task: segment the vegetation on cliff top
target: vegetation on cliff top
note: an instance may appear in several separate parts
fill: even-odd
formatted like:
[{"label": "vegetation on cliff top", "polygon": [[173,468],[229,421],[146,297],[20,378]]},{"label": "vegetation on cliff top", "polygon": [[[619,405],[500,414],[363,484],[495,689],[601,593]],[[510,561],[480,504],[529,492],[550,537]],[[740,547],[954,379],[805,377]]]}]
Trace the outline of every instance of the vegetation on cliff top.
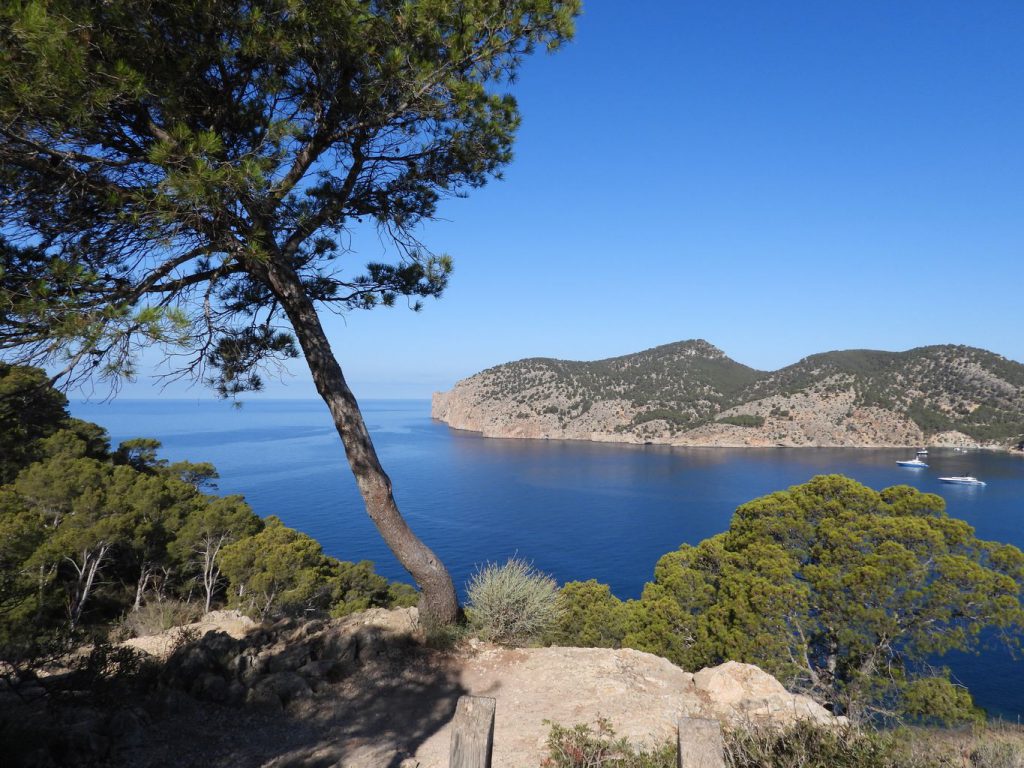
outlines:
[{"label": "vegetation on cliff top", "polygon": [[737,509],[729,530],[693,546],[685,545],[661,558],[640,600],[621,602],[598,582],[572,582],[563,588],[564,615],[551,637],[556,644],[631,647],[661,655],[690,670],[734,660],[756,664],[797,690],[805,692],[856,721],[897,716],[927,722],[969,720],[977,717],[967,690],[950,682],[948,670],[932,668],[928,661],[953,649],[977,650],[985,640],[1019,646],[1024,624],[1024,554],[1014,546],[978,540],[969,524],[946,516],[942,498],[900,485],[877,492],[842,476],[819,476],[804,484],[748,502]]},{"label": "vegetation on cliff top", "polygon": [[714,421],[757,427],[754,421],[737,422],[735,416],[717,417],[724,410],[769,397],[787,398],[810,391],[826,396],[852,391],[854,406],[883,408],[910,418],[927,435],[954,429],[981,441],[1008,442],[1024,434],[1024,365],[980,349],[949,345],[924,347],[902,352],[853,350],[816,354],[776,372],[760,372],[733,361],[712,345],[700,340],[673,343],[630,355],[591,362],[531,358],[490,368],[474,376],[483,396],[477,407],[507,403],[528,414],[557,413],[564,424],[589,412],[600,401],[624,401],[636,409],[632,427],[661,419],[674,431],[688,430]]},{"label": "vegetation on cliff top", "polygon": [[[862,729],[823,727],[804,721],[785,729],[752,726],[728,729],[724,733],[726,764],[732,768],[885,768],[1019,768],[1024,762],[1024,732],[1019,728],[1006,727],[954,732],[937,729],[905,728],[882,731]],[[568,727],[553,723],[547,742],[549,756],[541,763],[541,768],[675,768],[679,765],[675,740],[661,745],[638,747],[623,738],[616,737],[613,723],[600,719],[594,727],[583,723]]]},{"label": "vegetation on cliff top", "polygon": [[67,649],[75,638],[106,635],[112,624],[128,629],[146,624],[145,615],[173,620],[227,603],[257,617],[316,613],[340,615],[373,606],[412,604],[417,596],[408,585],[392,584],[374,572],[370,562],[345,563],[324,554],[318,542],[271,517],[261,521],[240,496],[217,496],[207,492],[217,476],[212,465],[187,462],[169,463],[157,457],[157,440],[133,439],[112,450],[102,427],[67,416],[65,398],[49,386],[43,371],[0,364],[0,444],[13,448],[0,455],[0,595],[0,661],[15,664],[40,652]]}]

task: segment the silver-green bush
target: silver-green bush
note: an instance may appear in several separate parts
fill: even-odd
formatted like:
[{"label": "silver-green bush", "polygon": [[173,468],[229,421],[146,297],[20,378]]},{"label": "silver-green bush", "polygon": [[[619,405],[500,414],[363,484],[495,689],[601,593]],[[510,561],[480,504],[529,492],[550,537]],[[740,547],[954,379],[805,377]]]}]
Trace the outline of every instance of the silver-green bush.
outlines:
[{"label": "silver-green bush", "polygon": [[480,568],[471,578],[467,586],[468,597],[467,608],[470,621],[482,639],[509,645],[523,645],[535,640],[548,631],[559,618],[561,610],[558,586],[554,579],[534,569],[532,565],[520,559],[512,558],[504,565],[488,564]]}]

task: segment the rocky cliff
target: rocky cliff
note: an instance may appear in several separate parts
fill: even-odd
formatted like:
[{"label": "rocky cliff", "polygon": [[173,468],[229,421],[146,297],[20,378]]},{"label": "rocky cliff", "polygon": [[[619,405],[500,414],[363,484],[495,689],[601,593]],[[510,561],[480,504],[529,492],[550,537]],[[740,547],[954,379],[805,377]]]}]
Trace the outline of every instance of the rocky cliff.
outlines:
[{"label": "rocky cliff", "polygon": [[431,415],[455,428],[476,431],[488,437],[567,439],[704,446],[912,446],[916,445],[1009,447],[1024,436],[1024,365],[980,349],[952,345],[924,347],[898,353],[867,350],[851,350],[813,355],[778,371],[762,372],[737,363],[706,341],[693,340],[666,345],[631,355],[591,362],[533,358],[497,366],[458,382],[449,392],[434,393]]}]

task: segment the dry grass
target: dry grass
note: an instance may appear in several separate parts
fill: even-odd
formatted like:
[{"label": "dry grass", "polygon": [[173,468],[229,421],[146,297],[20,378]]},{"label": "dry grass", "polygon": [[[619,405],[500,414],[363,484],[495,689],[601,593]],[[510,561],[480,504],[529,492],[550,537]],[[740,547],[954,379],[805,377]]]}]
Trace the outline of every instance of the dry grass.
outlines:
[{"label": "dry grass", "polygon": [[[724,735],[728,768],[1024,768],[1024,728],[997,722],[971,729],[903,728],[882,731],[825,728],[805,722],[785,730],[757,727],[735,728]],[[601,722],[595,730],[583,724],[568,728],[554,724],[548,740],[549,755],[542,768],[675,768],[675,744],[669,743],[651,751],[633,749],[626,741],[614,738],[614,731],[609,723]]]},{"label": "dry grass", "polygon": [[120,639],[135,637],[145,637],[162,633],[174,627],[182,626],[199,620],[203,614],[202,606],[196,603],[188,603],[168,599],[143,605],[139,610],[127,614],[121,621],[119,627]]}]

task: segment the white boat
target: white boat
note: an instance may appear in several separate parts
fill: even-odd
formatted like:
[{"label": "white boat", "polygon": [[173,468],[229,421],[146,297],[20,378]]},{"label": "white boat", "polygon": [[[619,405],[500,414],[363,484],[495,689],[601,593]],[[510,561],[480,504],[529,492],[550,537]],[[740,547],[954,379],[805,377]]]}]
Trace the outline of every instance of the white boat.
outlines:
[{"label": "white boat", "polygon": [[919,459],[916,458],[911,460],[899,461],[896,462],[898,466],[909,468],[927,468],[928,464]]},{"label": "white boat", "polygon": [[927,456],[928,454],[928,450],[923,448],[916,451],[917,458],[918,457]]},{"label": "white boat", "polygon": [[982,486],[986,485],[985,483],[972,476],[952,476],[950,477],[943,477],[937,478],[942,482],[952,484],[968,485],[977,486]]}]

